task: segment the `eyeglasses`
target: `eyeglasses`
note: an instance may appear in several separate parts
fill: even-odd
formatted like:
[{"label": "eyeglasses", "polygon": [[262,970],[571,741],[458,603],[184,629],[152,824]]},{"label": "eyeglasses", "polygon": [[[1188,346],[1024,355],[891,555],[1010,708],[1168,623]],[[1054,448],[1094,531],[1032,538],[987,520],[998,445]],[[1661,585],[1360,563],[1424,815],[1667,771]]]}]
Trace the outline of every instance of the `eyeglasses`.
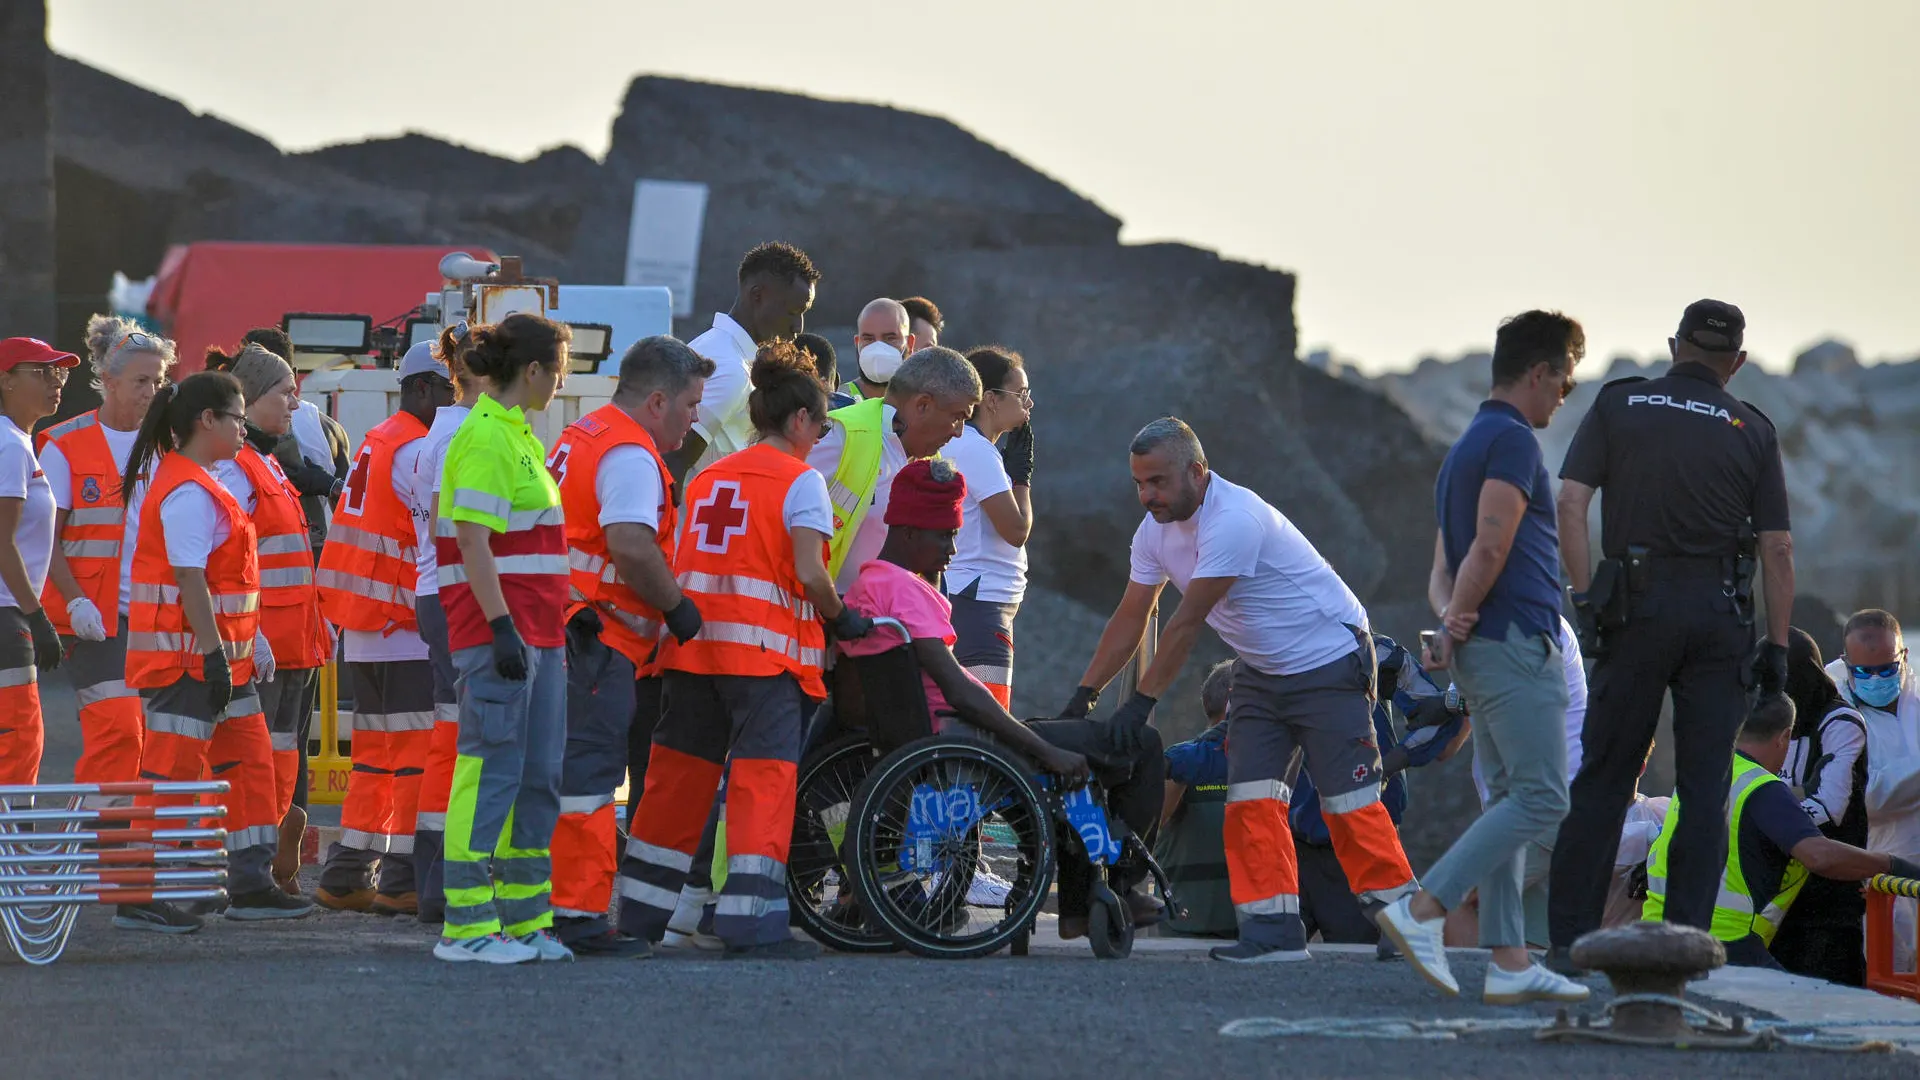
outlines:
[{"label": "eyeglasses", "polygon": [[44,380],[57,386],[62,385],[68,380],[68,369],[51,364],[27,363],[16,365],[12,370],[17,372],[22,370],[34,373]]},{"label": "eyeglasses", "polygon": [[229,419],[240,423],[244,425],[246,421],[245,413],[237,412],[230,412],[218,410],[209,410],[217,416]]},{"label": "eyeglasses", "polygon": [[1035,402],[1030,389],[1016,392],[995,388],[988,392],[1001,394],[1015,398],[1030,408]]},{"label": "eyeglasses", "polygon": [[821,417],[818,422],[819,428],[819,437],[824,438],[835,430],[836,422],[829,417]]}]

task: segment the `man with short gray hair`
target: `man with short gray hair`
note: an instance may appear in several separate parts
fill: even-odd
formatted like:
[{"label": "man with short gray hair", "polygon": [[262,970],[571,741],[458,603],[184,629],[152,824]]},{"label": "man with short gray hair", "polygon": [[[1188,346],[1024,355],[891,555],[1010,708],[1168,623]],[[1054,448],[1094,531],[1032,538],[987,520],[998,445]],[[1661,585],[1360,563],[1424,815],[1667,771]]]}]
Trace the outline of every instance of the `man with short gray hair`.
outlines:
[{"label": "man with short gray hair", "polygon": [[829,569],[842,593],[849,589],[863,564],[876,558],[888,532],[884,520],[894,476],[911,460],[933,456],[959,433],[984,394],[978,372],[962,355],[950,349],[935,347],[915,351],[890,377],[884,397],[863,400],[828,414],[835,423],[808,454],[808,464],[826,477],[834,512],[834,534],[830,546]]},{"label": "man with short gray hair", "polygon": [[1321,795],[1324,817],[1346,876],[1363,905],[1384,906],[1417,888],[1392,821],[1381,799],[1381,761],[1370,714],[1376,662],[1366,613],[1353,593],[1293,524],[1255,493],[1211,472],[1198,436],[1178,418],[1165,417],[1142,428],[1131,443],[1131,469],[1139,500],[1148,513],[1132,539],[1130,583],[1064,716],[1086,717],[1104,687],[1135,654],[1161,591],[1170,580],[1183,594],[1132,697],[1116,711],[1112,726],[1118,740],[1137,735],[1186,661],[1203,622],[1238,654],[1230,697],[1225,848],[1240,941],[1211,951],[1216,960],[1248,963],[1308,959],[1294,850],[1288,823],[1290,791],[1284,779],[1296,748]]}]

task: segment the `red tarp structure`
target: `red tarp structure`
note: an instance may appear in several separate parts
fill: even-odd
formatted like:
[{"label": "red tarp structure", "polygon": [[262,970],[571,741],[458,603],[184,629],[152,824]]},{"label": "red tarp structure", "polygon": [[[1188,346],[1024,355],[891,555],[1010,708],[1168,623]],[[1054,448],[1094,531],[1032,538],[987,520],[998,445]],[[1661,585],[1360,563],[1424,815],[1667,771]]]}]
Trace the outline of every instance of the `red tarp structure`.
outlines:
[{"label": "red tarp structure", "polygon": [[448,253],[461,249],[484,261],[495,261],[495,254],[481,247],[283,244],[234,242],[197,242],[168,249],[147,309],[178,345],[180,375],[203,369],[205,349],[212,344],[230,350],[248,329],[279,324],[288,312],[357,314],[370,316],[377,324],[407,312],[443,285],[437,263]]}]

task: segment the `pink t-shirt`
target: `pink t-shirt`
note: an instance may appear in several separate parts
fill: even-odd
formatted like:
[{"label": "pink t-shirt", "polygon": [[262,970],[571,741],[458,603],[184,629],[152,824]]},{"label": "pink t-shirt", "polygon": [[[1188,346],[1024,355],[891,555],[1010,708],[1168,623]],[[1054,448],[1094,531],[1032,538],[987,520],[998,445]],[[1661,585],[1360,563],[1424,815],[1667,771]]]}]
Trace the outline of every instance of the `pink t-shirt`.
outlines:
[{"label": "pink t-shirt", "polygon": [[[951,623],[952,603],[928,582],[897,564],[875,559],[862,565],[843,602],[870,618],[887,617],[899,620],[913,638],[937,638],[950,647],[958,640]],[[839,643],[839,648],[850,657],[876,655],[901,644],[892,628],[878,628],[861,639]],[[932,678],[923,672],[923,683],[936,732],[951,718],[951,708]]]}]

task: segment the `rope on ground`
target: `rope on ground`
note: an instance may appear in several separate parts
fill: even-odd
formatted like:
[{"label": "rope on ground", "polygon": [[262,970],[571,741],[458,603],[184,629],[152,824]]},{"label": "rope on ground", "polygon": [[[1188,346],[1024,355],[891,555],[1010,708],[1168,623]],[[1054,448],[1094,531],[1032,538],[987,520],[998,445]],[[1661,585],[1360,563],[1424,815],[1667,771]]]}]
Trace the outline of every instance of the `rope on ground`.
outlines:
[{"label": "rope on ground", "polygon": [[1509,1018],[1475,1018],[1418,1020],[1400,1017],[1334,1018],[1309,1018],[1287,1019],[1271,1017],[1257,1017],[1230,1021],[1220,1029],[1221,1036],[1243,1038],[1298,1037],[1451,1041],[1462,1035],[1502,1031],[1532,1031],[1546,1028],[1554,1022],[1551,1018],[1537,1017]]}]

